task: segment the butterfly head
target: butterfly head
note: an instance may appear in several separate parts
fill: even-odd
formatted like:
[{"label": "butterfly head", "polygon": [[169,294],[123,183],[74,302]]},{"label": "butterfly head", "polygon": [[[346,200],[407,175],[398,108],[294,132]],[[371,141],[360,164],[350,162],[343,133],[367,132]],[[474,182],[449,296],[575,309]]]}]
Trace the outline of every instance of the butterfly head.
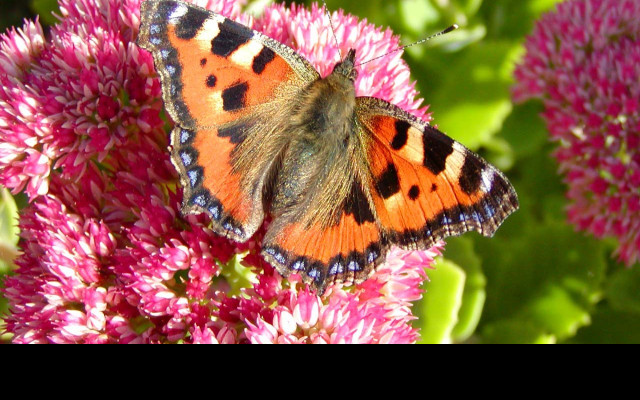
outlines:
[{"label": "butterfly head", "polygon": [[343,60],[334,67],[333,73],[342,75],[354,82],[358,78],[358,73],[355,67],[355,61],[356,51],[355,49],[351,49]]}]

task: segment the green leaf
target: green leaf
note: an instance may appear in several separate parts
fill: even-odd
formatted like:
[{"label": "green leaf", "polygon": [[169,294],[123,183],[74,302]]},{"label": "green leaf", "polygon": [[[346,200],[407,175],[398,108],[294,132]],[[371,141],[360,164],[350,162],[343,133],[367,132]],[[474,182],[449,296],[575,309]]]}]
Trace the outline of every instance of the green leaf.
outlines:
[{"label": "green leaf", "polygon": [[32,18],[29,14],[28,4],[22,3],[24,2],[2,0],[2,3],[0,15],[0,33],[4,33],[5,30],[13,26],[22,26],[24,18]]},{"label": "green leaf", "polygon": [[[327,0],[326,3],[329,10],[337,10],[342,9],[350,13],[363,19],[365,18],[375,24],[381,26],[391,26],[394,19],[398,21],[398,4],[396,1],[380,0],[357,1]],[[315,0],[312,0],[307,3],[315,3]]]},{"label": "green leaf", "polygon": [[[520,44],[508,41],[483,41],[469,46],[459,53],[440,57],[444,64],[439,71],[424,71],[418,79],[427,103],[431,105],[430,110],[439,128],[471,149],[475,150],[487,143],[501,128],[505,120],[512,110],[510,94],[511,76],[514,63],[520,52]],[[432,58],[427,56],[422,63],[433,63]],[[414,66],[421,63],[417,61],[412,64]]]},{"label": "green leaf", "polygon": [[636,313],[631,313],[613,310],[608,305],[602,304],[592,316],[592,324],[580,330],[576,336],[567,342],[569,343],[602,344],[640,344],[640,314]]},{"label": "green leaf", "polygon": [[499,1],[484,1],[479,12],[491,28],[488,33],[492,37],[510,38],[520,39],[532,31],[535,21],[544,13],[553,10],[556,4],[563,0],[503,0]]},{"label": "green leaf", "polygon": [[513,319],[514,320],[506,320],[490,325],[484,330],[482,338],[482,343],[491,344],[556,344],[556,338],[552,335],[547,334],[539,327],[529,321]]},{"label": "green leaf", "polygon": [[451,334],[458,320],[458,314],[461,306],[465,283],[465,273],[456,263],[441,259],[437,262],[435,270],[429,272],[430,281],[426,286],[427,292],[417,309],[420,313],[421,343],[426,344],[448,343],[452,341]]},{"label": "green leaf", "polygon": [[535,17],[532,19],[538,19],[541,15],[541,14],[546,12],[553,11],[558,3],[562,2],[564,0],[530,0],[528,4],[528,11]]},{"label": "green leaf", "polygon": [[586,307],[580,304],[580,301],[572,297],[571,292],[562,287],[553,285],[548,285],[527,307],[524,313],[527,318],[535,323],[535,326],[542,328],[544,332],[551,332],[555,337],[564,338],[574,336],[579,328],[590,324],[591,320],[590,315]]},{"label": "green leaf", "polygon": [[482,3],[482,0],[450,0],[446,1],[436,0],[431,0],[431,2],[447,20],[451,20],[460,25],[464,26],[468,25],[469,21],[478,11]]},{"label": "green leaf", "polygon": [[515,105],[513,111],[505,121],[502,133],[504,137],[510,144],[516,156],[521,157],[530,156],[534,154],[545,150],[544,147],[549,139],[549,134],[544,122],[540,115],[543,111],[543,105],[539,102],[531,101],[521,105]]},{"label": "green leaf", "polygon": [[528,210],[536,220],[534,224],[538,225],[545,221],[564,221],[566,217],[566,199],[565,194],[567,189],[558,173],[558,164],[549,154],[556,147],[552,143],[546,143],[542,149],[530,157],[521,158],[511,175],[518,177],[516,189],[521,197],[521,201],[524,209]]},{"label": "green leaf", "polygon": [[629,269],[622,269],[613,274],[609,281],[609,286],[606,292],[606,296],[613,311],[633,313],[640,315],[640,268],[636,267]]},{"label": "green leaf", "polygon": [[19,238],[19,228],[17,227],[18,215],[18,210],[16,203],[8,190],[4,188],[0,188],[0,275],[5,274],[13,267],[13,261],[18,254],[17,245]]},{"label": "green leaf", "polygon": [[243,11],[246,13],[255,17],[261,16],[266,8],[274,3],[274,0],[251,0],[244,6]]},{"label": "green leaf", "polygon": [[426,28],[435,24],[441,19],[441,14],[432,4],[429,0],[406,0],[399,3],[399,11],[401,18],[400,20],[404,25],[405,30],[416,36],[424,35]]},{"label": "green leaf", "polygon": [[483,267],[488,280],[487,289],[487,299],[483,321],[483,335],[492,335],[493,325],[510,326],[509,321],[524,321],[536,331],[562,339],[572,336],[577,330],[590,322],[589,312],[602,296],[602,289],[607,265],[605,247],[594,239],[576,235],[571,227],[561,223],[549,222],[540,226],[522,227],[522,231],[510,240],[494,241],[483,240],[478,250],[485,260]]},{"label": "green leaf", "polygon": [[53,25],[58,22],[57,18],[53,15],[54,12],[59,14],[59,9],[57,0],[31,0],[31,8],[35,13],[39,15],[42,23],[46,25]]},{"label": "green leaf", "polygon": [[454,262],[458,265],[465,271],[466,277],[462,303],[458,316],[458,321],[452,333],[453,342],[463,342],[469,339],[474,332],[481,318],[486,298],[486,278],[483,273],[481,265],[482,261],[475,252],[473,247],[475,242],[469,237],[458,237],[447,240],[447,244],[444,255],[448,259]]}]

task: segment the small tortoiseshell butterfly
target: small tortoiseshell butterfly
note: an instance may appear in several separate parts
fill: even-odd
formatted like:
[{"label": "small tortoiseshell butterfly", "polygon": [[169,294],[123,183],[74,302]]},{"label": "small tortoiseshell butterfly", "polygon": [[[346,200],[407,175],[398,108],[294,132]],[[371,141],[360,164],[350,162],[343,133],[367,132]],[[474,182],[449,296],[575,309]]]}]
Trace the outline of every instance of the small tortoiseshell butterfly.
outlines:
[{"label": "small tortoiseshell butterfly", "polygon": [[172,159],[179,172],[185,192],[183,213],[209,213],[215,233],[245,243],[261,226],[267,214],[273,219],[263,240],[263,257],[285,277],[296,273],[321,293],[332,283],[354,284],[364,282],[384,259],[392,244],[407,249],[427,249],[443,238],[474,230],[491,237],[505,218],[519,207],[515,190],[501,172],[451,138],[394,105],[377,98],[356,97],[354,83],[358,73],[355,67],[355,50],[351,50],[327,78],[322,78],[309,62],[287,46],[211,11],[175,0],[149,0],[142,3],[139,45],[152,52],[161,78],[165,107],[177,125],[172,134]]}]

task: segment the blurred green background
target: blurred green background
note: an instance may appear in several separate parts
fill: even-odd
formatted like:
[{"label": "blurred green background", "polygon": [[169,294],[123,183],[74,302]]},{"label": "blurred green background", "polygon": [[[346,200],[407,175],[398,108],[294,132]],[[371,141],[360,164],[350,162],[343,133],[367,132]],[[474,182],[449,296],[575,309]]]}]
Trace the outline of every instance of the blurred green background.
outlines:
[{"label": "blurred green background", "polygon": [[[430,104],[435,123],[443,130],[505,171],[515,186],[521,202],[521,210],[509,218],[493,240],[474,234],[448,240],[446,251],[436,270],[429,273],[431,281],[425,286],[428,292],[416,310],[425,343],[640,343],[640,268],[626,269],[612,259],[613,243],[599,241],[576,231],[565,222],[565,188],[551,156],[553,148],[539,114],[542,110],[541,104],[514,105],[510,97],[513,68],[523,54],[523,41],[542,13],[552,10],[560,0],[367,0],[326,0],[330,10],[340,8],[381,26],[389,26],[408,44],[457,23],[462,29],[425,45],[412,47],[404,54],[426,104]],[[22,18],[39,14],[45,24],[53,23],[51,12],[55,7],[55,0],[32,0],[30,4],[23,1],[1,0],[0,25],[2,29],[19,24]],[[0,206],[0,251],[5,261],[0,260],[0,275],[10,273],[10,258],[17,239],[13,223],[17,217],[11,197],[4,192]],[[268,0],[250,1],[254,9],[260,9]],[[0,307],[6,312],[6,303],[0,299]]]}]

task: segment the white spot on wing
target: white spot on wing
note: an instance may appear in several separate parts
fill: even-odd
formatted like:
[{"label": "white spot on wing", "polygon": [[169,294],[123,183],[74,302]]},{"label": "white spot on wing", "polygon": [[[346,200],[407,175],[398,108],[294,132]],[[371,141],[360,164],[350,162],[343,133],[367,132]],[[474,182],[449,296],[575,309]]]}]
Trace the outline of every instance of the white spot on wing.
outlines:
[{"label": "white spot on wing", "polygon": [[458,142],[454,142],[453,146],[452,146],[455,152],[466,154],[467,150],[466,149],[463,145]]},{"label": "white spot on wing", "polygon": [[232,54],[230,58],[232,62],[246,69],[252,68],[254,58],[260,53],[264,46],[256,40],[251,40],[239,48]]},{"label": "white spot on wing", "polygon": [[451,181],[458,181],[462,171],[468,152],[460,143],[454,142],[453,147],[452,145],[454,151],[447,157],[445,170],[448,177]]},{"label": "white spot on wing", "polygon": [[406,145],[397,152],[408,161],[418,164],[423,164],[424,160],[424,150],[423,133],[419,130],[413,127],[411,127],[408,132],[408,136]]},{"label": "white spot on wing", "polygon": [[178,23],[181,18],[187,14],[189,9],[186,5],[182,4],[178,4],[178,5],[175,9],[170,15],[169,17],[169,21],[173,24]]},{"label": "white spot on wing", "polygon": [[481,188],[483,192],[487,193],[491,191],[493,184],[494,179],[495,177],[495,173],[490,169],[492,168],[485,168],[482,173],[482,177]]},{"label": "white spot on wing", "polygon": [[207,96],[206,100],[205,100],[212,112],[216,112],[218,113],[223,112],[223,108],[224,104],[222,97],[222,91],[214,91]]},{"label": "white spot on wing", "polygon": [[196,36],[196,40],[208,46],[205,50],[209,53],[211,50],[211,45],[210,41],[217,37],[219,35],[220,31],[219,25],[222,21],[217,20],[217,18],[208,18],[203,24],[202,28],[198,31],[198,35]]}]

